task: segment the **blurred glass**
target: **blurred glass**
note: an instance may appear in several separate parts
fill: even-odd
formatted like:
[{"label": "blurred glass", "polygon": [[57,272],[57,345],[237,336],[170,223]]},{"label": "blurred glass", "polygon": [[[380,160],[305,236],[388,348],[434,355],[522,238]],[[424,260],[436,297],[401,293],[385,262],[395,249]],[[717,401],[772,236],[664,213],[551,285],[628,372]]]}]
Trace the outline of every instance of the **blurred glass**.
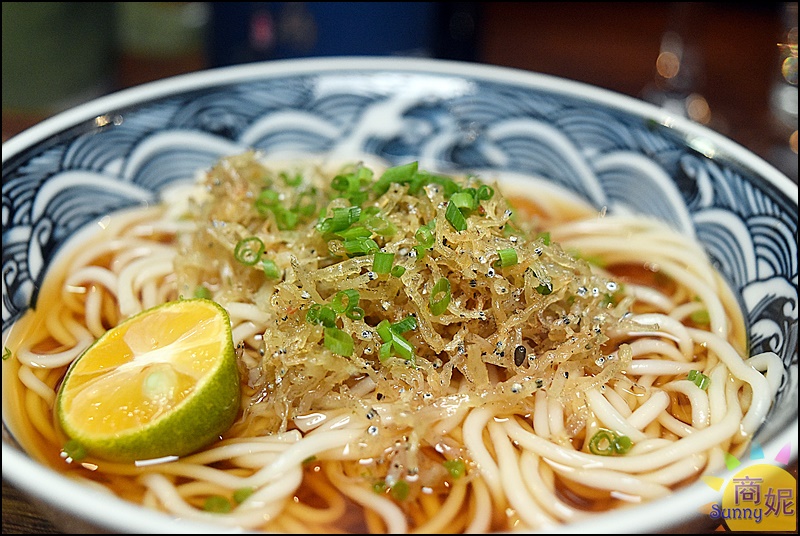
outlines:
[{"label": "blurred glass", "polygon": [[654,76],[651,82],[642,90],[642,98],[672,112],[691,119],[699,123],[711,126],[712,116],[711,110],[702,90],[705,83],[705,74],[704,57],[695,39],[692,25],[703,18],[702,7],[688,2],[673,2],[670,6],[670,16],[667,27],[661,36],[659,53],[656,59]]},{"label": "blurred glass", "polygon": [[208,65],[205,56],[205,43],[209,19],[210,3],[206,2],[117,2],[117,19],[119,52],[117,84],[121,87],[127,87],[175,75],[202,69]]},{"label": "blurred glass", "polygon": [[775,134],[777,140],[770,150],[769,160],[796,181],[798,180],[798,89],[797,84],[798,74],[797,41],[798,5],[795,1],[783,3],[781,35],[778,40],[778,51],[770,93],[770,109],[773,119]]},{"label": "blurred glass", "polygon": [[211,67],[266,60],[318,56],[351,56],[355,55],[432,57],[470,61],[476,59],[479,3],[475,2],[211,2],[207,43],[207,56]]},{"label": "blurred glass", "polygon": [[115,41],[114,3],[98,2],[2,2],[2,97],[4,120],[6,112],[47,116],[109,91],[113,84]]}]

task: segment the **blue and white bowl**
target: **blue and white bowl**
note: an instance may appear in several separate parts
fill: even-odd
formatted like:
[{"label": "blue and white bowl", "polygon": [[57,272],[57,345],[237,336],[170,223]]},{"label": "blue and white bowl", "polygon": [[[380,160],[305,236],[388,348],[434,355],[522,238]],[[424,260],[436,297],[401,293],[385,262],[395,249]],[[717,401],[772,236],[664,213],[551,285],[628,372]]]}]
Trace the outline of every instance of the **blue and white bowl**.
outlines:
[{"label": "blue and white bowl", "polygon": [[[651,215],[700,240],[739,298],[746,315],[752,352],[773,351],[781,357],[788,372],[771,415],[754,439],[767,453],[791,443],[793,460],[797,457],[798,407],[798,186],[748,150],[712,131],[643,102],[591,86],[539,74],[475,64],[400,58],[332,58],[279,61],[212,70],[160,81],[106,96],[51,118],[2,144],[3,246],[3,334],[37,299],[37,291],[51,262],[74,232],[113,210],[156,202],[164,188],[188,180],[223,156],[254,148],[273,158],[288,155],[378,158],[392,165],[418,159],[425,169],[538,176],[569,190],[598,209]],[[3,476],[56,516],[62,527],[125,532],[214,532],[220,529],[183,523],[82,487],[35,463],[19,450],[6,426],[4,397]],[[698,517],[701,506],[719,498],[712,488],[699,482],[666,499],[626,511],[599,515],[590,525],[565,527],[571,533],[607,526],[618,532],[663,531]]]}]

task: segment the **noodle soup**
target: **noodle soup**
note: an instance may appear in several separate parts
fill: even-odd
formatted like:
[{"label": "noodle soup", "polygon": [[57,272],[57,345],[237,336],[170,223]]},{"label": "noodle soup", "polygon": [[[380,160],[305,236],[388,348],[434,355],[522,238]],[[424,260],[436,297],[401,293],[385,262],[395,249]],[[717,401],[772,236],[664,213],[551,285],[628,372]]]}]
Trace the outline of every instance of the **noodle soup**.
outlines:
[{"label": "noodle soup", "polygon": [[[662,498],[705,474],[724,468],[724,453],[741,454],[768,411],[778,387],[763,372],[783,370],[780,358],[770,353],[748,357],[743,318],[736,300],[699,245],[650,219],[601,214],[565,193],[530,181],[429,173],[412,163],[381,170],[357,162],[336,167],[312,163],[269,163],[250,152],[221,160],[191,188],[174,190],[161,206],[115,214],[71,244],[42,285],[37,307],[13,327],[5,344],[13,356],[4,362],[4,404],[12,413],[15,438],[33,455],[57,470],[107,489],[125,499],[184,518],[251,530],[290,532],[489,532],[522,529],[545,530],[601,512]],[[222,305],[230,314],[241,379],[242,403],[238,419],[217,443],[180,459],[119,463],[90,455],[78,460],[64,454],[65,436],[53,414],[53,400],[68,366],[97,338],[129,316],[159,304],[202,294]],[[258,239],[258,262],[241,259],[238,245]]]}]

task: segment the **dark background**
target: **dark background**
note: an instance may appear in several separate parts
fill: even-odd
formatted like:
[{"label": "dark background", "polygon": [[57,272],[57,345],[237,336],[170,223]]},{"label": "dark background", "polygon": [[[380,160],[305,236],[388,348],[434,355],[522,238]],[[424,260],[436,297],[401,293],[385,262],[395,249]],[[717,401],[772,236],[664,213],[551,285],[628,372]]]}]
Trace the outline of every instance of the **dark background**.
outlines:
[{"label": "dark background", "polygon": [[[187,2],[25,3],[3,2],[3,140],[59,110],[98,95],[164,77],[211,67],[263,60],[310,56],[355,55],[392,55],[433,57],[513,67],[573,79],[653,102],[649,92],[665,81],[656,75],[656,64],[665,31],[677,31],[684,41],[685,60],[681,66],[681,96],[700,95],[707,108],[699,121],[757,153],[797,181],[797,106],[796,73],[793,91],[794,117],[789,125],[782,123],[771,105],[772,92],[781,78],[781,46],[787,40],[786,27],[797,26],[797,2],[237,2]],[[795,135],[791,151],[788,140],[793,131]]]}]

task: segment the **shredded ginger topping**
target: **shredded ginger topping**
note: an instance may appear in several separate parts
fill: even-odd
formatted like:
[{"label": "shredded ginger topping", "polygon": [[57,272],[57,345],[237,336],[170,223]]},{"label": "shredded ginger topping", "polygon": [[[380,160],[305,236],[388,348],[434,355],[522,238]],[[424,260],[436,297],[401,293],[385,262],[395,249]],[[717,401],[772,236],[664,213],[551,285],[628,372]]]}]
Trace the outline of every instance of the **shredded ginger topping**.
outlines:
[{"label": "shredded ginger topping", "polygon": [[379,171],[357,162],[328,171],[312,163],[268,166],[253,152],[223,159],[203,176],[204,194],[190,207],[197,229],[182,239],[177,271],[183,295],[208,290],[220,301],[246,305],[255,325],[267,325],[265,332],[252,335],[260,344],[260,355],[240,354],[240,363],[251,394],[245,411],[264,433],[284,431],[315,411],[383,409],[384,423],[424,429],[426,411],[437,411],[437,419],[455,406],[488,404],[513,412],[525,411],[537,389],[578,405],[580,394],[621,374],[631,357],[627,345],[614,344],[613,334],[627,318],[628,299],[621,299],[617,282],[594,274],[589,263],[550,241],[546,232],[522,218],[497,184],[489,185],[476,176],[449,176],[420,170],[416,161]]}]

